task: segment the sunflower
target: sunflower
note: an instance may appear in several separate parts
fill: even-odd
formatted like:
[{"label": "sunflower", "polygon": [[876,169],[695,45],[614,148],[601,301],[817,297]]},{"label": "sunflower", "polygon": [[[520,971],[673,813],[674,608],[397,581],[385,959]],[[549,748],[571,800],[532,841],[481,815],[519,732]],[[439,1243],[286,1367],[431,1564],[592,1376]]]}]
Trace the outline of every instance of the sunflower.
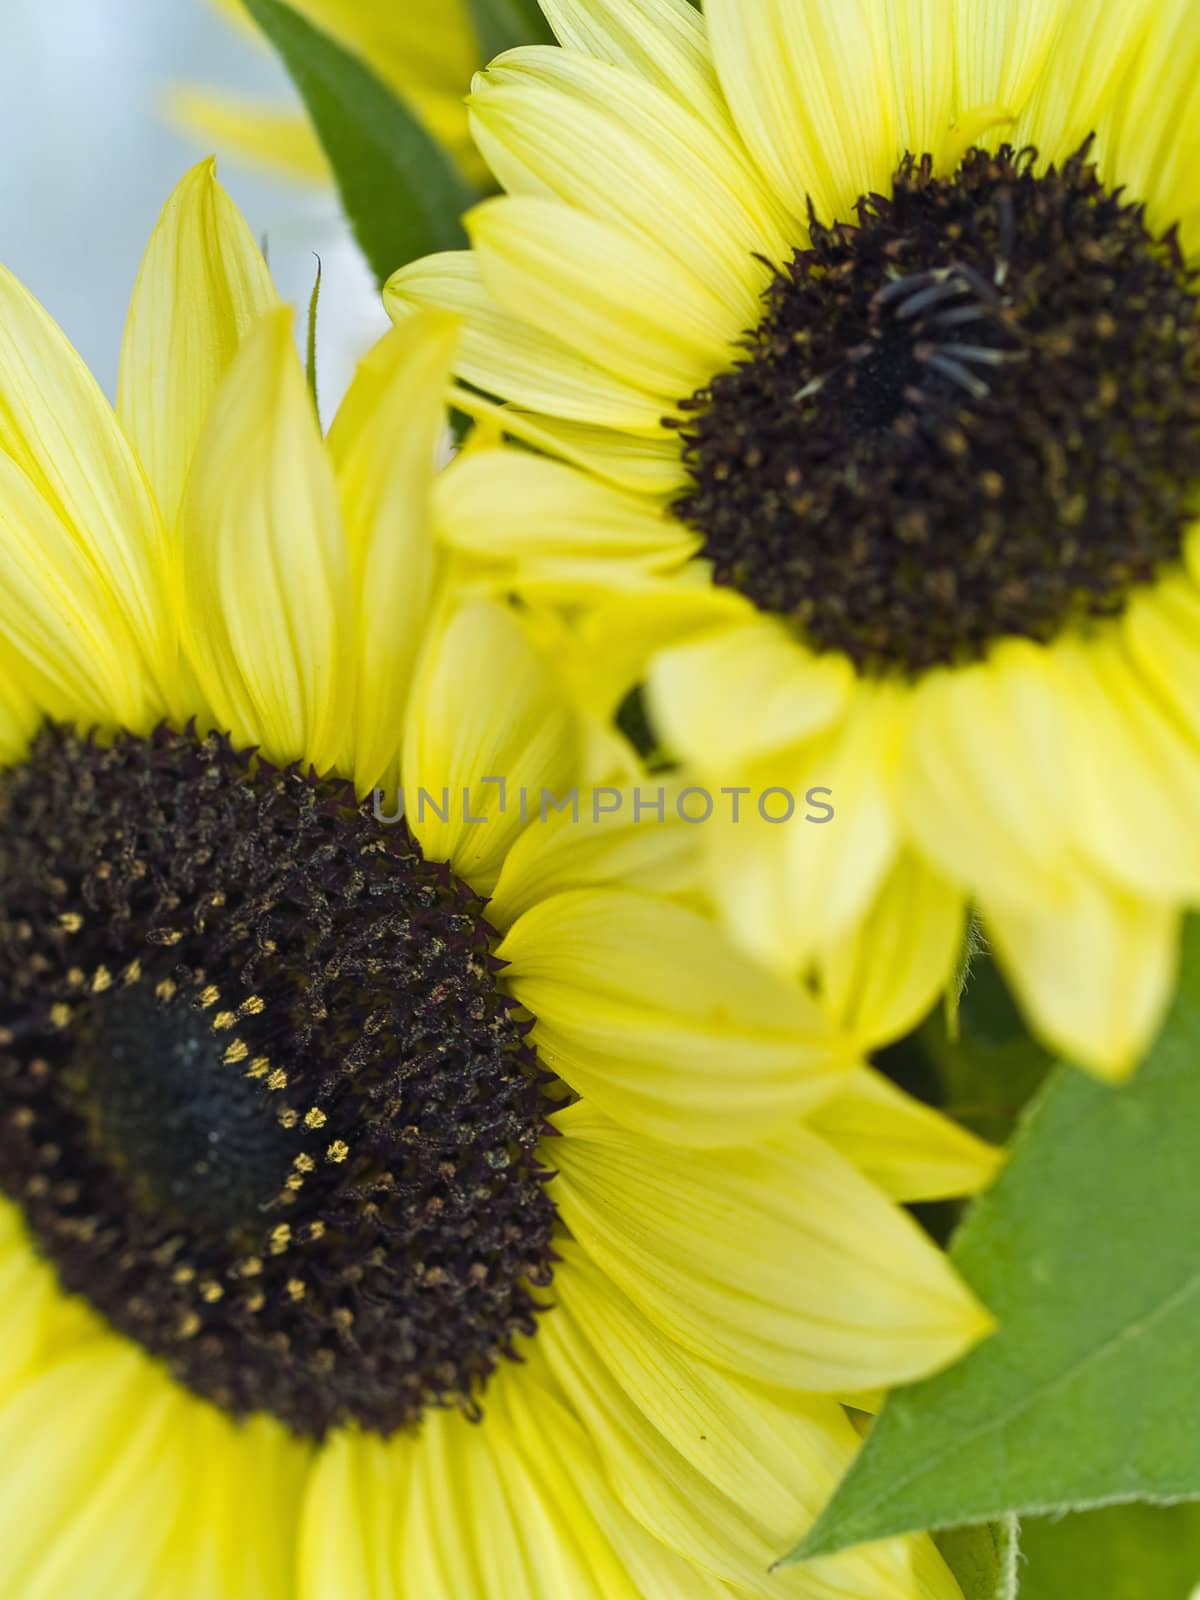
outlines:
[{"label": "sunflower", "polygon": [[[366,63],[411,109],[471,178],[482,178],[485,170],[469,135],[464,97],[472,74],[482,59],[464,0],[438,0],[434,6],[380,5],[374,0],[293,0],[295,10]],[[169,106],[175,122],[202,142],[286,176],[309,182],[329,180],[328,163],[309,122],[298,108],[266,104],[258,97],[187,86],[174,89]],[[212,0],[220,12],[257,42],[263,42],[239,0]]]},{"label": "sunflower", "polygon": [[441,312],[410,319],[366,359],[323,440],[283,309],[247,228],[205,162],[183,180],[154,231],[132,300],[115,416],[59,330],[11,276],[0,274],[0,1186],[0,1596],[480,1600],[761,1595],[953,1600],[958,1590],[929,1539],[913,1537],[769,1579],[768,1567],[804,1531],[853,1453],[858,1434],[839,1400],[953,1360],[989,1323],[933,1246],[891,1199],[977,1187],[992,1158],[856,1065],[850,1030],[749,961],[694,904],[684,826],[638,831],[606,812],[589,828],[539,804],[569,795],[576,758],[570,707],[518,613],[457,582],[432,533],[460,491],[431,473],[458,326]]},{"label": "sunflower", "polygon": [[545,0],[562,48],[505,54],[474,83],[472,129],[507,193],[469,216],[474,251],[417,262],[393,279],[388,300],[397,319],[415,306],[454,306],[469,318],[458,367],[472,386],[502,400],[509,433],[594,475],[589,512],[570,541],[524,531],[485,553],[534,579],[550,563],[560,602],[573,603],[593,711],[607,719],[642,676],[652,727],[664,750],[709,784],[833,788],[835,826],[781,828],[757,815],[707,831],[711,884],[740,940],[788,969],[860,927],[901,859],[972,903],[1031,1020],[1050,1043],[1111,1077],[1130,1069],[1154,1032],[1172,988],[1180,912],[1200,899],[1200,542],[1193,519],[1200,466],[1200,12],[1186,0],[708,0],[702,15],[683,0]]}]

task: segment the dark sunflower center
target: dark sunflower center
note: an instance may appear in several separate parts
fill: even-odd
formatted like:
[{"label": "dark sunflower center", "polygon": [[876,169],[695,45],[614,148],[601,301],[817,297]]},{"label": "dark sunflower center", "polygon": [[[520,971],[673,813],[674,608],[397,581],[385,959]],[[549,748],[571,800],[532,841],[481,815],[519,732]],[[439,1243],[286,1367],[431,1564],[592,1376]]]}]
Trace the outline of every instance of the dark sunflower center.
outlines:
[{"label": "dark sunflower center", "polygon": [[494,980],[493,937],[478,899],[442,865],[426,862],[404,827],[380,828],[345,786],[270,768],[219,739],[166,732],[102,746],[48,726],[25,762],[0,776],[0,1187],[23,1207],[35,1240],[69,1290],[82,1294],[116,1327],[165,1360],[178,1379],[235,1414],[267,1410],[304,1435],[349,1422],[386,1435],[438,1404],[472,1409],[498,1358],[535,1325],[537,1288],[551,1280],[553,1211],[535,1153],[546,1103],[527,1028]]},{"label": "dark sunflower center", "polygon": [[916,672],[937,663],[971,659],[1004,634],[1048,640],[1067,624],[1118,613],[1131,589],[1177,559],[1200,477],[1200,300],[1174,233],[1151,235],[1142,210],[1100,184],[1086,146],[1060,169],[1037,173],[1035,151],[971,152],[953,177],[935,177],[930,159],[905,158],[889,195],[860,198],[855,224],[812,225],[810,242],[770,284],[760,325],[747,335],[745,359],[683,404],[685,457],[693,482],[674,509],[702,535],[717,579],[791,621],[815,648],[843,650],[866,670]]}]

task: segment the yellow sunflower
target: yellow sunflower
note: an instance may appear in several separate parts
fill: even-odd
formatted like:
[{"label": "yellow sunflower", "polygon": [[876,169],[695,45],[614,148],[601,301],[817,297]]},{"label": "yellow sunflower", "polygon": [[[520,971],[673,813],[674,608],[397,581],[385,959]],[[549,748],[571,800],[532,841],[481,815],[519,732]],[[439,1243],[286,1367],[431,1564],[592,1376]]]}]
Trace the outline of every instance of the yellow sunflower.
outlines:
[{"label": "yellow sunflower", "polygon": [[432,534],[458,491],[432,474],[457,326],[442,313],[414,317],[367,358],[324,440],[292,341],[291,324],[246,226],[205,163],[183,179],[153,235],[130,307],[116,416],[59,330],[11,276],[0,274],[0,1280],[0,1597],[243,1600],[711,1600],[732,1595],[953,1600],[958,1590],[929,1539],[914,1537],[770,1578],[767,1568],[802,1534],[854,1452],[857,1433],[836,1396],[915,1376],[952,1359],[989,1325],[939,1253],[888,1197],[968,1190],[985,1178],[992,1156],[857,1067],[848,1029],[747,960],[693,904],[683,825],[638,832],[607,812],[590,828],[540,806],[571,791],[577,753],[562,689],[513,610],[458,588]]},{"label": "yellow sunflower", "polygon": [[[507,545],[477,528],[467,541],[572,600],[593,711],[608,718],[640,674],[660,743],[707,785],[744,785],[751,797],[741,826],[707,827],[711,883],[741,941],[788,969],[859,927],[899,861],[935,886],[972,901],[1031,1019],[1052,1044],[1111,1076],[1129,1070],[1157,1026],[1172,987],[1180,910],[1200,900],[1200,546],[1193,520],[1200,467],[1200,10],[1179,0],[708,0],[702,15],[683,0],[545,0],[562,48],[507,53],[477,79],[470,107],[475,138],[508,192],[468,218],[475,251],[418,262],[392,280],[390,307],[453,306],[469,319],[457,370],[475,387],[504,401],[508,432],[587,469],[597,480],[572,540],[508,529]],[[752,800],[770,785],[803,796],[812,784],[834,790],[834,825],[779,827]]]},{"label": "yellow sunflower", "polygon": [[[438,0],[425,6],[405,0],[383,6],[376,0],[293,0],[294,9],[361,59],[414,111],[430,132],[452,154],[469,177],[482,178],[486,170],[469,136],[464,98],[473,72],[480,64],[480,52],[464,0]],[[203,144],[308,183],[329,180],[329,166],[313,129],[299,108],[266,105],[260,97],[188,86],[175,89],[170,101],[173,118]],[[212,0],[219,10],[258,43],[263,41],[239,0]]]}]

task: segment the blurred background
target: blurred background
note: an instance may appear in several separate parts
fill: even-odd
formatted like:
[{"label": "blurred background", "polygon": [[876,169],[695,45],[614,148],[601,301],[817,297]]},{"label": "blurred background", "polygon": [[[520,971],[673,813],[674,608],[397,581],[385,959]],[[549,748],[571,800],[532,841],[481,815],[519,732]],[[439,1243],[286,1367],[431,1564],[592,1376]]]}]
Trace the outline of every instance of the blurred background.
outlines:
[{"label": "blurred background", "polygon": [[[196,82],[281,98],[291,93],[274,57],[225,24],[205,0],[0,0],[0,259],[33,291],[65,330],[110,395],[114,395],[123,322],[142,251],[166,196],[190,164],[208,152],[172,128],[165,107],[171,85]],[[360,355],[387,325],[372,281],[339,217],[334,199],[320,189],[262,177],[223,159],[219,174],[267,250],[281,293],[301,309],[301,330],[319,253],[323,267],[319,344],[322,410],[327,418]]]}]

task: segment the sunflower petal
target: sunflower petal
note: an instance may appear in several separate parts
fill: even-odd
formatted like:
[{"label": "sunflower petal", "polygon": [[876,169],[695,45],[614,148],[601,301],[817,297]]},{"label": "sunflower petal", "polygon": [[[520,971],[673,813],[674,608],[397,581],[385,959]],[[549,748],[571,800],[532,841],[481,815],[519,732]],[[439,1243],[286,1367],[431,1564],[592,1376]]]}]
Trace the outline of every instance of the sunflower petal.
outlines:
[{"label": "sunflower petal", "polygon": [[154,1565],[171,1531],[174,1509],[182,1500],[179,1459],[170,1442],[178,1394],[139,1351],[110,1336],[46,1370],[10,1397],[0,1411],[0,1445],[6,1461],[22,1463],[20,1472],[9,1472],[0,1506],[0,1537],[5,1553],[0,1593],[4,1600],[59,1600],[64,1594],[118,1594],[131,1600],[151,1600]]},{"label": "sunflower petal", "polygon": [[206,1402],[180,1394],[169,1442],[172,1460],[179,1463],[181,1491],[170,1536],[147,1594],[154,1596],[169,1594],[178,1600],[294,1600],[297,1537],[303,1488],[312,1457],[311,1449],[270,1416],[261,1415],[238,1422]]},{"label": "sunflower petal", "polygon": [[820,949],[817,964],[822,993],[834,1016],[869,1052],[899,1038],[921,1021],[947,984],[963,940],[964,896],[911,851],[903,850],[885,880],[866,918]]},{"label": "sunflower petal", "polygon": [[1200,902],[1200,831],[1195,827],[1200,808],[1200,745],[1168,712],[1125,652],[1119,634],[1076,642],[1064,639],[1058,653],[1072,712],[1072,741],[1061,758],[1061,782],[1071,808],[1072,828],[1078,851],[1092,861],[1103,874],[1132,893],[1163,900]]},{"label": "sunflower petal", "polygon": [[266,168],[280,176],[308,184],[328,183],[333,179],[328,162],[308,118],[291,106],[272,107],[256,96],[178,86],[169,91],[166,112],[173,125],[204,148],[216,149]]},{"label": "sunflower petal", "polygon": [[392,1600],[400,1591],[398,1577],[415,1444],[402,1434],[387,1440],[343,1429],[330,1435],[323,1445],[309,1479],[300,1538],[299,1564],[300,1582],[299,1600]]},{"label": "sunflower petal", "polygon": [[510,1407],[514,1429],[530,1461],[539,1472],[548,1492],[566,1506],[573,1505],[578,1494],[583,1496],[588,1509],[616,1552],[627,1581],[631,1581],[638,1600],[740,1600],[740,1593],[679,1555],[647,1531],[619,1499],[592,1439],[577,1417],[549,1387],[555,1379],[544,1361]]},{"label": "sunflower petal", "polygon": [[810,196],[822,221],[848,218],[853,201],[862,194],[885,191],[899,155],[897,118],[885,10],[871,0],[710,0],[705,9],[717,71],[736,123],[767,181],[797,217],[805,216]]},{"label": "sunflower petal", "polygon": [[722,98],[707,43],[705,22],[699,11],[686,0],[546,0],[542,8],[561,46],[588,54],[597,60],[635,72],[704,118],[715,129],[730,136],[729,115]]},{"label": "sunflower petal", "polygon": [[1200,740],[1200,587],[1182,572],[1132,594],[1121,623],[1129,654],[1161,703],[1167,705],[1195,739]]},{"label": "sunflower petal", "polygon": [[600,1452],[610,1479],[628,1509],[658,1539],[748,1595],[794,1597],[798,1600],[906,1600],[913,1593],[908,1541],[891,1541],[864,1551],[772,1572],[772,1566],[809,1528],[858,1451],[859,1438],[841,1406],[833,1399],[771,1391],[687,1354],[594,1266],[575,1243],[566,1243],[555,1279],[557,1307],[538,1332],[545,1356]]},{"label": "sunflower petal", "polygon": [[680,785],[663,783],[663,820],[657,817],[657,785],[628,785],[581,791],[579,822],[568,811],[554,812],[530,824],[510,849],[488,908],[489,922],[505,932],[521,914],[558,893],[607,883],[659,895],[676,895],[699,890],[700,860],[693,827],[682,820],[676,805]]},{"label": "sunflower petal", "polygon": [[1063,13],[1070,0],[956,0],[954,34],[960,116],[965,122],[977,108],[995,108],[1015,120],[1028,101],[1060,29]]},{"label": "sunflower petal", "polygon": [[61,1293],[51,1268],[35,1254],[18,1208],[4,1201],[0,1206],[0,1404],[33,1367],[42,1345],[45,1321],[51,1297]]},{"label": "sunflower petal", "polygon": [[268,269],[243,217],[217,181],[214,160],[194,166],[172,193],[152,234],[134,290],[122,348],[117,410],[121,423],[138,452],[169,528],[175,521],[194,451],[216,389],[247,331],[279,302]]},{"label": "sunflower petal", "polygon": [[[397,1592],[437,1600],[562,1600],[637,1600],[637,1595],[582,1501],[564,1484],[558,1494],[549,1492],[513,1435],[502,1388],[489,1395],[489,1410],[484,1426],[474,1427],[458,1414],[436,1411],[427,1416],[413,1463],[413,1487],[402,1549],[403,1579]],[[505,1373],[507,1389],[523,1374]]]},{"label": "sunflower petal", "polygon": [[[1061,162],[1077,150],[1088,136],[1103,128],[1124,100],[1130,72],[1153,14],[1162,10],[1159,0],[1127,0],[1117,8],[1099,8],[1088,0],[1065,0],[1057,33],[1032,86],[1026,106],[1015,128],[1006,132],[1017,146],[1034,143],[1043,162]],[[1102,163],[1112,176],[1120,171],[1107,150],[1102,152]],[[1127,181],[1123,173],[1114,182]]]},{"label": "sunflower petal", "polygon": [[516,921],[496,953],[508,964],[506,984],[536,1019],[533,1035],[546,1062],[572,1087],[639,1132],[703,1147],[737,1143],[776,1127],[780,1117],[811,1106],[829,1093],[853,1061],[847,1045],[824,1025],[815,1005],[793,984],[774,978],[738,953],[709,919],[688,908],[615,888],[565,892],[535,906]]},{"label": "sunflower petal", "polygon": [[702,772],[717,767],[731,775],[743,762],[790,745],[827,727],[845,708],[853,690],[853,672],[847,659],[831,652],[818,657],[805,650],[773,619],[754,613],[744,624],[661,649],[649,664],[647,687],[655,723],[674,753]]},{"label": "sunflower petal", "polygon": [[503,433],[549,455],[558,456],[619,488],[661,499],[683,486],[687,472],[680,458],[677,438],[661,428],[652,436],[623,433],[611,428],[572,422],[492,402],[470,390],[456,386],[452,398],[458,408],[471,417],[498,427]]},{"label": "sunflower petal", "polygon": [[892,685],[859,683],[845,715],[826,730],[787,751],[762,756],[739,771],[741,799],[704,831],[713,888],[725,919],[738,944],[781,972],[794,972],[848,932],[867,913],[896,856],[901,841],[894,792],[907,708],[905,698]]},{"label": "sunflower petal", "polygon": [[467,214],[466,225],[477,254],[484,284],[500,303],[539,329],[552,334],[620,380],[659,399],[659,416],[703,385],[713,373],[729,365],[743,324],[706,290],[686,264],[614,226],[554,200],[531,196],[510,196],[486,201]]},{"label": "sunflower petal", "polygon": [[980,892],[1025,903],[1049,903],[1067,894],[1072,862],[1070,813],[1057,777],[1070,742],[1071,715],[1054,652],[1025,641],[1012,640],[995,649],[989,659],[974,666],[930,673],[915,690],[898,800],[920,849],[949,879],[978,888]]},{"label": "sunflower petal", "polygon": [[656,1325],[708,1362],[770,1385],[834,1394],[911,1380],[947,1364],[991,1329],[991,1321],[915,1223],[821,1140],[801,1127],[754,1148],[699,1152],[657,1142],[621,1127],[584,1100],[552,1118],[562,1138],[552,1149],[557,1171],[549,1189],[567,1226],[593,1260]]},{"label": "sunflower petal", "polygon": [[29,700],[44,714],[82,726],[123,727],[147,733],[162,710],[122,605],[103,572],[13,459],[0,452],[0,539],[6,556],[0,567],[0,637],[6,648],[6,672],[14,680],[16,724],[28,731]]},{"label": "sunflower petal", "polygon": [[[595,362],[586,359],[550,331],[543,331],[501,307],[481,280],[478,258],[470,251],[434,254],[405,266],[389,279],[384,292],[385,308],[395,322],[417,309],[439,309],[463,316],[464,322],[456,370],[465,381],[522,407],[587,424],[658,431],[663,404],[632,384],[620,381]],[[678,454],[677,441],[671,440],[672,452]]]},{"label": "sunflower petal", "polygon": [[218,726],[280,763],[302,760],[322,772],[333,766],[345,743],[351,688],[344,666],[350,603],[349,570],[335,483],[292,338],[290,312],[285,308],[266,316],[242,346],[218,392],[196,453],[181,520],[185,645]]},{"label": "sunflower petal", "polygon": [[1007,974],[1040,1034],[1055,1048],[1107,1078],[1121,1080],[1134,1069],[1162,1021],[1172,995],[1177,967],[1179,914],[1173,907],[1128,895],[1090,876],[1074,881],[1069,899],[1049,909],[981,896],[980,905],[988,931]]},{"label": "sunflower petal", "polygon": [[154,498],[109,405],[85,365],[47,313],[8,272],[0,268],[0,449],[17,464],[75,541],[110,596],[109,607],[121,616],[123,626],[144,654],[160,694],[169,689],[176,648],[172,617],[167,603],[164,531]]},{"label": "sunflower petal", "polygon": [[487,600],[470,599],[433,627],[415,685],[405,734],[402,772],[409,824],[428,859],[449,861],[458,875],[486,894],[494,885],[505,856],[529,816],[538,815],[546,795],[555,800],[566,791],[576,768],[573,720],[564,697],[518,620],[510,611]]},{"label": "sunflower petal", "polygon": [[357,659],[357,701],[353,771],[360,794],[380,783],[396,783],[405,708],[436,576],[431,487],[435,453],[446,424],[445,396],[459,331],[458,320],[444,313],[426,312],[408,319],[380,342],[362,363],[330,429],[328,444],[334,462],[350,555],[355,608],[354,648]]},{"label": "sunflower petal", "polygon": [[21,663],[7,646],[0,644],[0,768],[20,759],[24,756],[40,719],[39,708],[30,693],[21,668]]},{"label": "sunflower petal", "polygon": [[502,184],[511,192],[554,197],[620,228],[669,255],[677,254],[742,329],[758,321],[760,297],[772,275],[762,256],[782,261],[789,253],[787,239],[767,197],[743,158],[653,81],[569,50],[528,49],[503,56],[479,78],[470,104],[476,140]]},{"label": "sunflower petal", "polygon": [[[1127,48],[1130,66],[1099,127],[1105,172],[1147,205],[1149,227],[1162,230],[1180,222],[1185,250],[1194,251],[1200,238],[1200,175],[1194,156],[1196,134],[1200,126],[1200,16],[1191,0],[1146,0],[1145,21],[1137,54]],[[1119,39],[1126,40],[1131,22],[1144,12],[1141,4],[1125,7],[1130,21],[1113,25]],[[1073,9],[1083,9],[1083,0],[1074,0]]]},{"label": "sunflower petal", "polygon": [[580,560],[609,562],[615,569],[625,562],[653,562],[658,568],[678,567],[694,553],[697,540],[655,504],[595,481],[561,463],[509,448],[465,452],[440,478],[437,487],[439,533],[452,547],[480,558],[515,563],[523,577],[536,576],[540,562]]},{"label": "sunflower petal", "polygon": [[841,1087],[806,1119],[807,1125],[890,1197],[903,1202],[928,1201],[972,1194],[989,1185],[998,1170],[1002,1153],[971,1134],[954,1121],[904,1093],[881,1074],[868,1067],[851,1073]]}]

